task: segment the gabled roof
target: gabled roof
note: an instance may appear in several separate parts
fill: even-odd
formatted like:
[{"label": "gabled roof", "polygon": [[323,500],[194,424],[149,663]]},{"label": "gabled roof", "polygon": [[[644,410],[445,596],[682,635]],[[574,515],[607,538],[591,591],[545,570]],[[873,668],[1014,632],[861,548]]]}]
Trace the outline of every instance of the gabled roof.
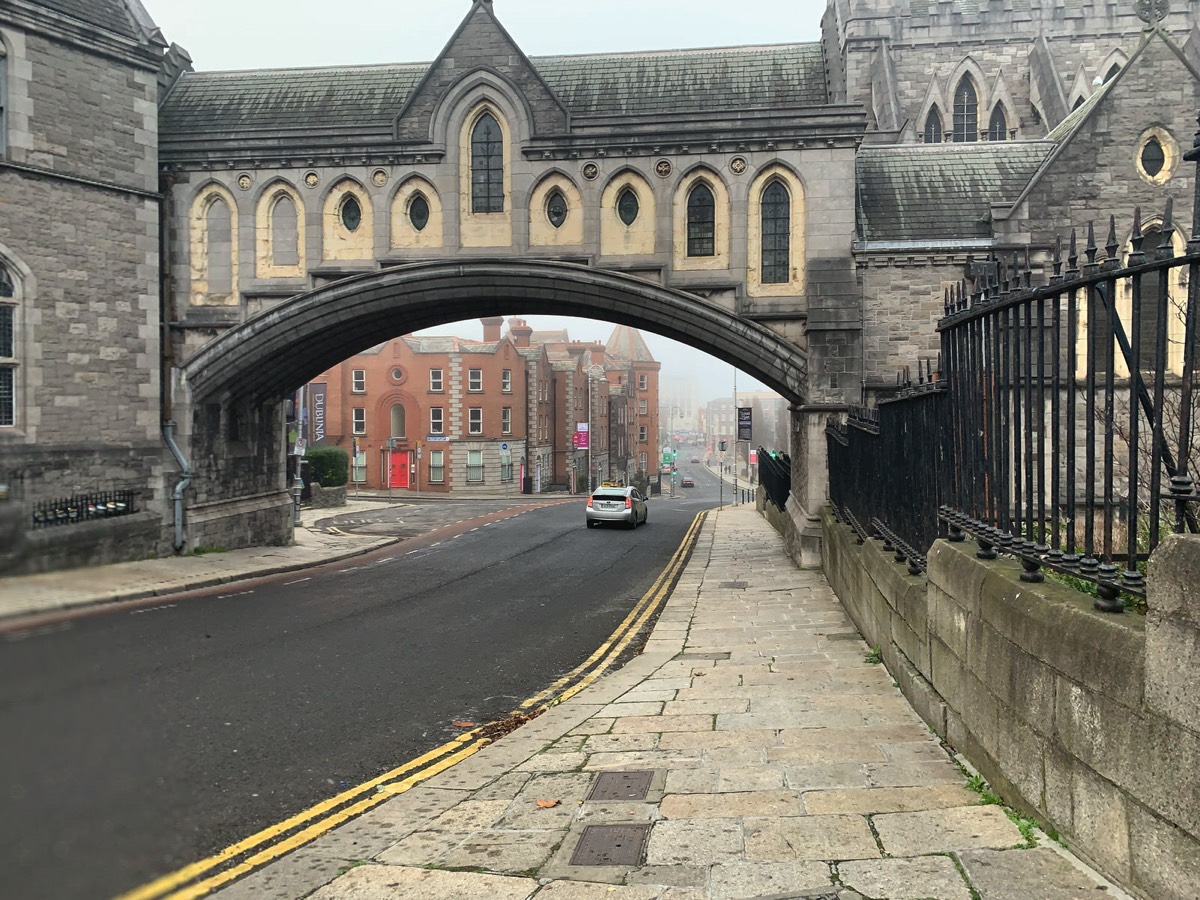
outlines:
[{"label": "gabled roof", "polygon": [[605,346],[608,354],[616,359],[622,359],[637,362],[654,362],[655,360],[639,331],[626,325],[616,325]]},{"label": "gabled roof", "polygon": [[1045,141],[1026,142],[1006,141],[1000,142],[912,145],[860,150],[856,162],[859,238],[871,242],[923,242],[992,237],[990,205],[1015,200],[1056,145]]},{"label": "gabled roof", "polygon": [[[531,58],[531,63],[573,116],[601,116],[820,106],[828,101],[821,46],[815,43],[699,50]],[[160,130],[167,139],[173,134],[244,134],[290,128],[321,129],[347,127],[391,133],[395,117],[406,105],[431,66],[430,62],[385,65],[259,70],[183,74],[160,112]]]},{"label": "gabled roof", "polygon": [[63,15],[96,28],[127,38],[136,39],[141,38],[142,30],[134,16],[134,11],[127,5],[126,0],[40,0],[41,5],[56,13]]}]

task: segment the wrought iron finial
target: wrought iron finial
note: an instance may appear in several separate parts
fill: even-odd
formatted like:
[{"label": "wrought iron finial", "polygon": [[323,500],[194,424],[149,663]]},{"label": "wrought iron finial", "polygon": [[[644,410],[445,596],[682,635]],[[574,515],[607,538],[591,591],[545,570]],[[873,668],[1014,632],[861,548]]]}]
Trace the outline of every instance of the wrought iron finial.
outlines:
[{"label": "wrought iron finial", "polygon": [[1085,249],[1085,253],[1087,260],[1087,266],[1094,267],[1098,249],[1095,239],[1094,224],[1090,219],[1088,225],[1087,242]]},{"label": "wrought iron finial", "polygon": [[1132,252],[1128,261],[1129,265],[1141,265],[1144,261],[1144,255],[1143,251],[1144,235],[1141,225],[1141,212],[1140,205],[1135,207],[1133,226],[1131,237]]},{"label": "wrought iron finial", "polygon": [[948,316],[952,313],[951,294],[950,289],[948,288],[944,290],[943,309],[944,316]]},{"label": "wrought iron finial", "polygon": [[1172,236],[1175,230],[1173,220],[1173,197],[1167,197],[1162,226],[1162,238],[1155,255],[1159,259],[1169,259],[1173,257],[1173,247]]},{"label": "wrought iron finial", "polygon": [[1055,244],[1052,258],[1053,276],[1055,280],[1061,279],[1063,262],[1062,255],[1062,242],[1061,235],[1056,235]]},{"label": "wrought iron finial", "polygon": [[1026,290],[1031,289],[1032,285],[1032,278],[1031,253],[1027,245],[1024,249],[1024,283]]},{"label": "wrought iron finial", "polygon": [[1107,269],[1117,268],[1119,264],[1117,253],[1119,247],[1116,234],[1115,225],[1115,216],[1110,215],[1110,226],[1108,235],[1105,246],[1106,252],[1104,266]]},{"label": "wrought iron finial", "polygon": [[1078,264],[1077,235],[1076,231],[1073,227],[1071,234],[1068,257],[1068,275],[1074,274],[1078,274]]}]

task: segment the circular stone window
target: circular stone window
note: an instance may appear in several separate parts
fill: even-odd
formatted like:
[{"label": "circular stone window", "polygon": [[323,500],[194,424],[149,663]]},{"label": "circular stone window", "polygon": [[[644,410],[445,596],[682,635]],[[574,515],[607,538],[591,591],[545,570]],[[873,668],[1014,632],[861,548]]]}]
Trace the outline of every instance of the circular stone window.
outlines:
[{"label": "circular stone window", "polygon": [[415,194],[409,203],[408,212],[410,221],[415,230],[419,232],[424,230],[429,221],[430,215],[430,210],[428,201],[422,194]]},{"label": "circular stone window", "polygon": [[636,193],[631,189],[627,187],[620,193],[617,203],[617,209],[618,215],[622,222],[628,227],[632,226],[638,217],[639,209],[639,203]]},{"label": "circular stone window", "polygon": [[398,383],[402,382],[404,380],[405,374],[404,370],[400,367],[394,367],[391,371],[390,376],[393,382]]},{"label": "circular stone window", "polygon": [[1159,127],[1153,127],[1144,132],[1139,143],[1135,161],[1139,175],[1150,184],[1161,185],[1170,180],[1180,156],[1178,145],[1168,132]]},{"label": "circular stone window", "polygon": [[351,232],[357,231],[361,224],[362,220],[362,209],[358,200],[353,196],[347,196],[342,202],[340,209],[340,216],[342,223],[347,230]]}]

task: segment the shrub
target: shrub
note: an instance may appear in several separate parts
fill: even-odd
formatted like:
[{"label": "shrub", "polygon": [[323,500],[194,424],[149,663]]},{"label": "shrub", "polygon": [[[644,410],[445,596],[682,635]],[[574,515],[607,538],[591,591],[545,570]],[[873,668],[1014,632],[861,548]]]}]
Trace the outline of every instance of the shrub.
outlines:
[{"label": "shrub", "polygon": [[345,450],[335,447],[316,447],[308,450],[306,457],[309,464],[312,480],[327,488],[340,487],[346,485],[349,479],[349,456]]}]

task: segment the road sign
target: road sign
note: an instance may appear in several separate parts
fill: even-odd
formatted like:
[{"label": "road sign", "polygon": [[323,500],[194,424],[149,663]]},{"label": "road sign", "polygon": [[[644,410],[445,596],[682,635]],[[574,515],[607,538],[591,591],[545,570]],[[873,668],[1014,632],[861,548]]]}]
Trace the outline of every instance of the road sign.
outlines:
[{"label": "road sign", "polygon": [[500,445],[501,452],[508,452],[510,449],[510,445],[506,442],[502,442]]}]

